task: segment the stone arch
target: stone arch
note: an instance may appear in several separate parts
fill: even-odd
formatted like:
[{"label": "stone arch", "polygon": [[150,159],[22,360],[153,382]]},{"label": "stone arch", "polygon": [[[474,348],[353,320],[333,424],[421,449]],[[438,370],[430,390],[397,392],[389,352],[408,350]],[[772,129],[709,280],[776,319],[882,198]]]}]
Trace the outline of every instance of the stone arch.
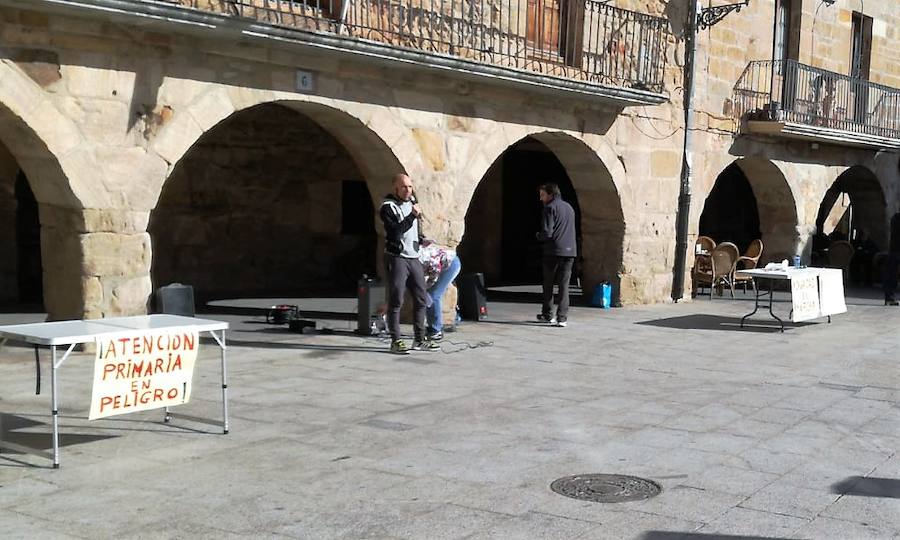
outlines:
[{"label": "stone arch", "polygon": [[[406,169],[381,137],[351,114],[314,101],[272,100],[239,108],[205,130],[171,167],[164,188],[160,190],[149,224],[154,246],[153,279],[158,286],[172,280],[193,283],[200,298],[218,298],[225,294],[298,294],[344,290],[349,282],[352,291],[361,274],[380,270],[379,228],[373,206],[390,189],[391,176]],[[364,231],[346,229],[342,220],[356,207],[370,226]],[[350,183],[358,187],[365,181],[358,193],[365,208],[344,201]],[[207,247],[221,243],[225,238],[236,250],[231,256]],[[226,275],[207,271],[201,260],[229,270]],[[263,239],[270,237],[282,238],[280,248]],[[220,177],[232,180],[219,184]]]},{"label": "stone arch", "polygon": [[[617,198],[621,192],[626,178],[626,171],[617,153],[607,141],[600,136],[587,135],[582,138],[575,134],[563,131],[540,131],[524,126],[504,125],[502,130],[491,131],[489,135],[478,141],[477,149],[468,159],[469,164],[460,176],[456,191],[457,208],[464,212],[471,200],[475,190],[490,168],[502,153],[519,141],[530,136],[546,144],[556,153],[555,147],[566,146],[567,140],[571,149],[584,148],[595,155],[598,164],[602,166],[602,174],[596,179],[597,188],[603,186],[616,193]],[[587,188],[594,182],[588,179],[584,187]],[[620,212],[626,210],[620,206]]]},{"label": "stone arch", "polygon": [[760,262],[781,260],[803,251],[803,238],[799,226],[801,222],[796,198],[791,185],[780,168],[770,160],[756,157],[740,158],[734,162],[741,170],[749,182],[756,200],[759,217],[761,239],[765,247],[763,257]]},{"label": "stone arch", "polygon": [[84,151],[84,139],[75,124],[58,111],[45,92],[10,60],[1,60],[0,65],[0,141],[25,176],[39,208],[42,261],[43,303],[50,319],[81,318],[85,311],[85,289],[90,277],[84,276],[82,238],[87,229],[82,208],[93,201],[91,184],[102,171],[91,153]]},{"label": "stone arch", "polygon": [[[169,164],[169,173],[202,135],[235,113],[261,104],[274,103],[290,108],[310,118],[341,143],[359,166],[368,183],[373,200],[390,191],[391,176],[402,170],[413,176],[424,175],[427,169],[409,132],[386,107],[346,102],[312,95],[288,94],[263,90],[229,88],[217,86],[195,99],[186,109],[172,112],[170,121],[162,127],[150,147]],[[156,198],[153,202],[154,207],[162,188],[161,184],[155,187]]]},{"label": "stone arch", "polygon": [[89,189],[82,180],[85,173],[96,174],[101,170],[90,153],[76,150],[83,145],[84,139],[75,124],[59,112],[42,89],[9,60],[1,60],[0,65],[0,137],[28,177],[37,201],[42,204],[70,208],[85,208],[84,201],[89,198],[84,190]]},{"label": "stone arch", "polygon": [[583,139],[571,133],[559,131],[536,131],[523,126],[517,129],[504,126],[503,133],[506,137],[488,137],[484,140],[463,176],[468,182],[457,186],[458,209],[466,212],[470,207],[477,187],[487,176],[493,164],[501,158],[506,151],[527,138],[533,139],[546,146],[563,167],[576,193],[581,212],[581,267],[584,291],[591,291],[598,282],[605,280],[614,282],[614,289],[625,302],[632,296],[634,285],[623,280],[623,250],[625,230],[625,220],[617,181],[624,181],[625,175],[621,163],[609,145],[601,137],[587,137]]},{"label": "stone arch", "polygon": [[815,223],[817,233],[828,233],[836,223],[830,223],[831,227],[825,226],[830,214],[834,220],[845,216],[834,215],[833,208],[843,192],[849,196],[849,202],[854,210],[846,216],[848,228],[859,230],[865,229],[878,246],[886,247],[889,240],[889,219],[887,203],[883,188],[877,176],[869,168],[856,164],[842,172],[827,189],[820,204]]}]

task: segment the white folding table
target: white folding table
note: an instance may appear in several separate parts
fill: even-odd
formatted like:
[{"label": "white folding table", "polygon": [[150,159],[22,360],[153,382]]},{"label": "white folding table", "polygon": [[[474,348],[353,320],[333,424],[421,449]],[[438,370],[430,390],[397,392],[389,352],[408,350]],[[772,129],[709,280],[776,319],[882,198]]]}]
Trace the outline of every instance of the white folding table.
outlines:
[{"label": "white folding table", "polygon": [[[759,280],[768,280],[768,291],[763,290],[759,287],[755,287],[755,302],[753,311],[741,318],[740,326],[743,328],[747,319],[756,314],[760,306],[760,298],[768,295],[768,310],[771,317],[780,323],[780,331],[784,333],[784,321],[773,312],[774,281],[787,281],[790,288],[794,279],[803,278],[815,278],[816,286],[814,291],[813,314],[804,309],[803,317],[798,318],[796,312],[792,309],[791,316],[794,322],[825,316],[830,324],[832,314],[843,313],[846,309],[843,298],[843,282],[841,277],[841,270],[837,269],[811,267],[789,268],[767,270],[763,268],[739,270],[735,273]],[[791,292],[793,302],[797,301]],[[835,290],[828,290],[829,286]]]},{"label": "white folding table", "polygon": [[[51,411],[53,432],[52,437],[53,447],[52,454],[33,448],[0,440],[0,448],[38,455],[53,460],[53,468],[59,468],[58,398],[57,371],[78,344],[92,343],[98,338],[130,330],[158,331],[191,330],[199,333],[208,332],[219,345],[221,354],[222,402],[223,418],[221,422],[224,434],[228,433],[227,379],[225,330],[229,327],[227,322],[164,314],[89,320],[77,320],[0,326],[0,349],[9,340],[23,341],[34,345],[37,370],[37,393],[40,393],[40,369],[38,347],[43,346],[49,347],[51,352]],[[219,426],[219,421],[182,414],[175,414],[164,408],[164,421],[168,422],[173,418],[177,418]],[[58,358],[58,350],[62,347],[67,347],[64,354]]]}]

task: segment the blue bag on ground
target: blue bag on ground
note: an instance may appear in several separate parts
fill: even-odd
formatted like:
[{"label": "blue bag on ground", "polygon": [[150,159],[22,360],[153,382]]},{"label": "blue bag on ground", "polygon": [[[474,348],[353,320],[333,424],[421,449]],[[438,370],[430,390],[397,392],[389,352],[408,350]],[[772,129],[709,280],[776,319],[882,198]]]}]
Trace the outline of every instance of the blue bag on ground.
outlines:
[{"label": "blue bag on ground", "polygon": [[591,305],[595,307],[600,307],[604,309],[609,309],[611,306],[611,297],[612,287],[610,283],[605,281],[598,284],[594,290]]}]

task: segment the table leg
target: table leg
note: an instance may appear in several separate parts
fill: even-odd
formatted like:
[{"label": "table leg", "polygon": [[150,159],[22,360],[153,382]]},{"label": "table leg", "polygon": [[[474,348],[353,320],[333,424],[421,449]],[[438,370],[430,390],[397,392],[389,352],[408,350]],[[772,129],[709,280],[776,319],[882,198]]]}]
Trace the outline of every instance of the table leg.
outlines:
[{"label": "table leg", "polygon": [[41,391],[41,373],[40,362],[39,347],[35,344],[34,349],[35,364],[36,374],[36,395],[40,395]]},{"label": "table leg", "polygon": [[746,320],[753,315],[757,313],[759,307],[759,303],[760,293],[759,288],[754,285],[755,301],[754,310],[750,313],[741,318],[740,327],[743,328]]},{"label": "table leg", "polygon": [[775,280],[771,279],[769,281],[769,312],[772,317],[780,323],[780,330],[783,334],[784,330],[784,324],[783,320],[776,316],[773,311],[774,285]]},{"label": "table leg", "polygon": [[221,341],[219,342],[221,354],[222,393],[223,409],[223,430],[224,434],[228,434],[229,430],[228,421],[227,383],[226,349],[226,343],[225,332],[224,328],[221,332]]},{"label": "table leg", "polygon": [[53,435],[52,433],[53,459],[53,468],[59,468],[60,463],[59,458],[58,407],[57,380],[57,347],[51,344],[51,394],[52,408],[51,410]]}]

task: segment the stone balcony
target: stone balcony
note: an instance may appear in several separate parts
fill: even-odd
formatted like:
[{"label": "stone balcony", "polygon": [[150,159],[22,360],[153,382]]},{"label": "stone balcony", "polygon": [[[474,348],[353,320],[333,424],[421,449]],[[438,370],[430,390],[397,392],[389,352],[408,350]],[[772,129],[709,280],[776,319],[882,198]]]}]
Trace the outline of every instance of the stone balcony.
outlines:
[{"label": "stone balcony", "polygon": [[765,135],[847,146],[880,149],[900,149],[900,90],[788,60],[784,61],[756,61],[749,64],[734,88],[735,117],[740,124],[742,133]]},{"label": "stone balcony", "polygon": [[674,41],[666,19],[608,6],[603,0],[32,0],[33,9],[45,9],[87,16],[95,16],[147,26],[164,26],[182,31],[217,31],[230,39],[251,40],[267,39],[298,47],[314,47],[319,55],[335,55],[402,68],[429,69],[452,74],[462,79],[509,86],[526,87],[536,91],[575,94],[616,107],[659,104],[669,100],[664,87],[668,44]]}]

